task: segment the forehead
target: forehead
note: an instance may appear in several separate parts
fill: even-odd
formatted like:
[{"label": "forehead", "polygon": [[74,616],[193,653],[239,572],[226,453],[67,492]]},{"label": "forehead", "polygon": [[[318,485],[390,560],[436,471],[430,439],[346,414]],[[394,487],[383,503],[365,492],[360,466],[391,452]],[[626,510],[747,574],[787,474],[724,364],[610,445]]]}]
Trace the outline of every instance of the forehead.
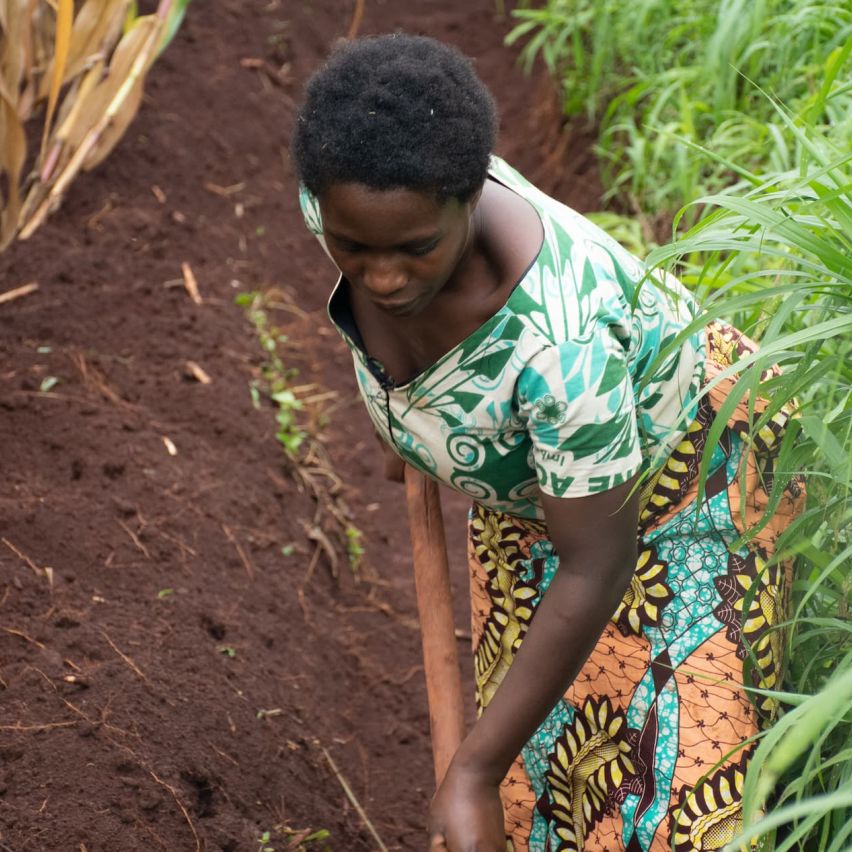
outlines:
[{"label": "forehead", "polygon": [[341,183],[332,185],[318,198],[324,228],[329,234],[366,245],[382,246],[399,244],[443,233],[455,223],[463,206],[454,198],[441,203],[430,195],[422,192],[401,188],[378,190],[360,184]]}]

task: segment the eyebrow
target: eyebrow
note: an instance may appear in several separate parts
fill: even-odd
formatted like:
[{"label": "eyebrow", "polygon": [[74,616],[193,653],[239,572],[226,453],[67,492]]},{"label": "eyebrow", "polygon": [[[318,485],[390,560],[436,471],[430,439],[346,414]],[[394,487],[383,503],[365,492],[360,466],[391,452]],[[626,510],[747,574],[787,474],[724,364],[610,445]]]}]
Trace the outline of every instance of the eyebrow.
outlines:
[{"label": "eyebrow", "polygon": [[[436,242],[441,239],[444,235],[442,231],[436,231],[431,234],[394,245],[392,248],[402,249],[420,247]],[[326,235],[339,242],[346,243],[357,246],[363,246],[364,244],[358,241],[326,229]]]}]

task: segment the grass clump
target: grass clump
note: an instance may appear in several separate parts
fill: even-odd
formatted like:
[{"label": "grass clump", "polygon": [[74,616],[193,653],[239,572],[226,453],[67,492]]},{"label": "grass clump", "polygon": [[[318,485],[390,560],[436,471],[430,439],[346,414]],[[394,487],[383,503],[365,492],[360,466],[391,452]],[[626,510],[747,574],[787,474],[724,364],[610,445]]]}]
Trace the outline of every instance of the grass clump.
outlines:
[{"label": "grass clump", "polygon": [[[549,0],[532,8],[529,2],[515,12],[520,21],[509,40],[527,39],[523,55],[528,64],[539,56],[561,81],[567,115],[584,115],[600,124],[599,150],[610,197],[638,217],[640,226],[608,213],[599,222],[654,266],[668,267],[695,291],[704,310],[684,335],[715,318],[725,318],[761,344],[761,350],[734,365],[735,395],[765,396],[771,405],[753,427],[756,432],[783,406],[795,400],[798,412],[782,441],[769,503],[771,512],[792,474],[806,474],[807,507],[778,540],[775,560],[796,559],[789,618],[779,626],[787,669],[777,690],[750,690],[778,705],[777,723],[759,735],[745,781],[742,831],[725,847],[730,852],[755,848],[809,852],[842,852],[852,847],[852,621],[849,610],[852,556],[852,143],[852,6],[799,0],[685,0],[639,0],[628,9],[614,0]],[[744,661],[744,681],[751,684],[754,650]],[[783,374],[762,381],[762,372],[776,362]],[[649,232],[661,243],[669,225],[670,244],[649,246]]]},{"label": "grass clump", "polygon": [[[704,309],[695,326],[723,316],[760,341],[761,351],[738,362],[736,393],[758,393],[772,400],[768,410],[754,425],[755,432],[784,404],[796,399],[798,411],[782,444],[769,506],[772,510],[790,476],[803,471],[807,480],[807,507],[778,540],[775,559],[797,559],[789,620],[778,626],[784,637],[787,668],[782,688],[764,692],[781,707],[777,724],[760,736],[746,779],[743,803],[743,832],[727,849],[746,849],[745,840],[757,837],[777,851],[842,852],[852,839],[852,621],[849,617],[850,565],[852,561],[852,155],[833,130],[808,124],[774,102],[769,104],[800,154],[795,169],[746,174],[743,181],[717,194],[697,197],[691,204],[702,209],[702,218],[670,244],[651,251],[648,265],[670,265],[699,295]],[[773,362],[783,366],[783,375],[761,382],[761,372]],[[746,683],[754,660],[745,659]]]},{"label": "grass clump", "polygon": [[[686,201],[727,187],[735,175],[769,169],[779,172],[795,167],[799,147],[752,81],[756,82],[814,127],[835,127],[840,137],[852,138],[852,85],[849,81],[849,57],[852,46],[852,8],[846,3],[799,0],[638,0],[627,8],[618,0],[549,0],[540,4],[526,3],[513,13],[520,21],[509,36],[509,42],[526,39],[522,57],[529,68],[538,56],[560,81],[566,115],[584,115],[601,126],[599,152],[610,197],[616,196],[626,208],[664,222]],[[715,152],[714,158],[696,156],[693,145]],[[693,223],[700,211],[693,209],[687,217]]]}]

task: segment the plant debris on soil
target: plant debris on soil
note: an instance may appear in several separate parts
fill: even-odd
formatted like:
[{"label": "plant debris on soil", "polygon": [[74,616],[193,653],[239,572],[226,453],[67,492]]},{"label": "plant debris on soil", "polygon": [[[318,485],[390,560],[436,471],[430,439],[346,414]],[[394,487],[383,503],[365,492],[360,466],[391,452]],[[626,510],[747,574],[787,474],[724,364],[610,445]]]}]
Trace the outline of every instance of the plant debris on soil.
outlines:
[{"label": "plant debris on soil", "polygon": [[[408,532],[399,486],[382,479],[381,453],[358,403],[348,355],[324,317],[324,305],[335,276],[302,223],[287,142],[303,84],[342,36],[402,30],[433,36],[460,46],[497,97],[502,117],[500,152],[540,186],[581,210],[597,209],[601,194],[587,133],[562,129],[557,95],[541,73],[526,78],[516,65],[517,51],[501,44],[512,20],[498,15],[494,1],[367,2],[363,19],[353,21],[353,2],[223,2],[192,5],[182,31],[151,71],[140,115],[106,163],[74,184],[61,210],[29,241],[14,244],[0,259],[4,292],[25,288],[0,306],[0,850],[232,850],[319,848],[371,851],[377,834],[388,849],[422,849],[433,781]],[[304,408],[297,415],[313,437],[299,469],[276,442],[275,410],[268,398],[255,407],[250,389],[267,358],[237,294],[261,292],[269,320],[285,335],[278,350]],[[446,498],[460,642],[466,644],[465,500]],[[355,572],[341,543],[341,522],[350,524],[350,544],[364,553]]]}]

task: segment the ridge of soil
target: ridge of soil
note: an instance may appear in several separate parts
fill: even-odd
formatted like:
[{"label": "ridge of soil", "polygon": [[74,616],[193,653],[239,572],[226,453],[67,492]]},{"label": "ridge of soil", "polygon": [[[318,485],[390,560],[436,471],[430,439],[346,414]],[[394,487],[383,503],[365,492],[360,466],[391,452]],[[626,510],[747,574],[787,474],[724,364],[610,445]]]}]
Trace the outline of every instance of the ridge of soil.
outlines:
[{"label": "ridge of soil", "polygon": [[[399,486],[382,480],[380,455],[356,396],[349,356],[323,317],[333,270],[301,222],[287,142],[301,86],[351,24],[352,2],[295,3],[226,1],[192,6],[179,36],[151,71],[141,112],[107,162],[75,183],[62,209],[28,242],[14,244],[0,259],[5,290],[35,281],[39,291],[0,308],[0,850],[255,850],[265,830],[274,849],[297,848],[300,837],[324,828],[334,850],[370,850],[377,846],[341,787],[345,778],[388,849],[422,849],[432,770],[407,528]],[[596,209],[601,193],[586,133],[563,133],[554,91],[540,74],[527,79],[516,66],[517,51],[501,45],[511,21],[496,14],[493,0],[367,3],[360,34],[406,29],[458,44],[496,95],[502,116],[500,153],[543,188],[580,210]],[[272,291],[271,319],[289,336],[282,354],[321,398],[307,413],[329,420],[319,436],[367,550],[359,580],[338,552],[339,577],[331,577],[329,552],[308,537],[317,507],[277,445],[272,406],[253,407],[248,388],[265,357],[235,295],[243,291]],[[465,500],[446,496],[460,631],[466,630]],[[191,264],[204,302],[188,299],[180,274],[182,262]],[[187,361],[196,362],[213,380],[205,385],[188,377]],[[309,577],[305,573],[317,546],[323,556]]]}]

